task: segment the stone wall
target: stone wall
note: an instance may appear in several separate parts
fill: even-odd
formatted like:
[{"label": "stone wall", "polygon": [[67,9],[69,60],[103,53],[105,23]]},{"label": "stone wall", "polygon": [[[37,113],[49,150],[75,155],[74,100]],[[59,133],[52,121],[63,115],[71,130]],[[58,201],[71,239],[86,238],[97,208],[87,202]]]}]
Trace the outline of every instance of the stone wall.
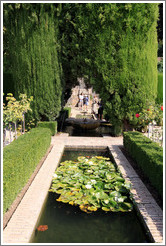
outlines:
[{"label": "stone wall", "polygon": [[88,95],[89,97],[89,103],[90,101],[90,96],[94,97],[92,96],[96,95],[97,96],[99,95],[94,92],[96,91],[93,91],[93,87],[89,88],[86,87],[85,83],[83,78],[78,78],[79,86],[74,86],[76,87],[72,88],[72,92],[71,96],[68,100],[65,106],[70,106],[77,107],[78,105],[79,100],[79,96],[82,92],[83,95]]}]

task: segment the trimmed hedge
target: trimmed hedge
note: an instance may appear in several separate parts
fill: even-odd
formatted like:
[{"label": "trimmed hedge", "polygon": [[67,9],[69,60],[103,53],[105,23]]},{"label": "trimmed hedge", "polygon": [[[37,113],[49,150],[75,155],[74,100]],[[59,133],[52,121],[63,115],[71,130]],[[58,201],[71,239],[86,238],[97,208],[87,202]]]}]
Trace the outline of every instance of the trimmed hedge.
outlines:
[{"label": "trimmed hedge", "polygon": [[69,118],[71,114],[71,108],[69,107],[65,107],[64,109],[63,107],[63,112],[67,111],[66,112],[66,114],[65,118]]},{"label": "trimmed hedge", "polygon": [[163,104],[163,73],[158,73],[158,86],[157,99],[157,103],[161,104],[162,102]]},{"label": "trimmed hedge", "polygon": [[51,135],[54,136],[57,132],[57,122],[55,121],[47,121],[49,122],[45,121],[43,122],[38,122],[37,127],[48,128],[51,130]]},{"label": "trimmed hedge", "polygon": [[124,146],[131,156],[140,167],[153,186],[155,187],[159,194],[163,197],[163,149],[158,144],[153,142],[148,138],[143,135],[139,132],[124,132],[123,144]]},{"label": "trimmed hedge", "polygon": [[18,194],[26,184],[40,161],[45,154],[50,145],[51,139],[51,130],[43,128],[39,129],[40,128],[35,128],[20,137],[9,145],[4,147],[3,156],[3,212],[5,213],[17,196]]}]

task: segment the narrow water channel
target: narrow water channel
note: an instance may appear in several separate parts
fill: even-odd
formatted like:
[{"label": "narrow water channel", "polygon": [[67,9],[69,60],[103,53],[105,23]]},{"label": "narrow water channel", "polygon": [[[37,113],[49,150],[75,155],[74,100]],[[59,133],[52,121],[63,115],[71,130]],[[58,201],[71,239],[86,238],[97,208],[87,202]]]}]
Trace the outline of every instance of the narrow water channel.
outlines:
[{"label": "narrow water channel", "polygon": [[[42,211],[40,219],[37,224],[36,228],[40,225],[47,225],[49,230],[43,231],[35,230],[34,234],[31,240],[31,243],[148,243],[149,241],[148,237],[134,209],[132,212],[105,212],[101,210],[90,214],[88,214],[80,210],[78,207],[56,201],[56,197],[55,193],[48,192],[48,196],[46,202]],[[108,156],[109,154],[105,151],[90,151],[79,151],[70,150],[65,151],[61,161],[70,160],[76,160],[78,156],[82,155],[87,156],[92,156],[97,155]]]}]

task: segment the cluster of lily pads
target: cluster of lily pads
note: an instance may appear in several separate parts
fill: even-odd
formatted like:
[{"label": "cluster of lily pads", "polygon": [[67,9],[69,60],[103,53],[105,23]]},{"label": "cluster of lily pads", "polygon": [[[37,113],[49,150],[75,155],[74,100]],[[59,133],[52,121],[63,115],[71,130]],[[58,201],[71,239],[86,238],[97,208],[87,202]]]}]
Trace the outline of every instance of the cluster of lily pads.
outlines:
[{"label": "cluster of lily pads", "polygon": [[83,156],[79,156],[76,162],[69,160],[62,162],[55,172],[53,178],[52,185],[50,191],[56,193],[60,195],[57,201],[74,205],[78,205],[81,210],[88,213],[89,212],[96,211],[100,208],[105,211],[111,211],[116,212],[120,211],[125,212],[132,210],[132,203],[130,199],[130,183],[128,183],[123,179],[121,175],[116,169],[114,165],[109,158],[104,157],[100,156],[96,156],[89,158]]}]

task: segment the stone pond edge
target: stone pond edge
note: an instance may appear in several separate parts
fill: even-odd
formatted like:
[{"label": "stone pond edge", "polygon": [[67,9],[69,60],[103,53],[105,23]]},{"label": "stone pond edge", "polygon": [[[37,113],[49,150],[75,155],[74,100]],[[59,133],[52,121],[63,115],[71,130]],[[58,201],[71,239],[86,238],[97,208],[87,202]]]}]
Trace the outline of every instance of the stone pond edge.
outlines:
[{"label": "stone pond edge", "polygon": [[[37,174],[33,181],[10,220],[3,232],[3,243],[29,243],[39,216],[43,206],[46,196],[52,180],[52,176],[54,171],[58,165],[62,155],[65,147],[69,148],[83,148],[85,149],[91,147],[97,149],[104,146],[105,148],[108,147],[123,177],[128,180],[132,184],[132,188],[131,192],[136,209],[139,214],[142,221],[152,240],[156,243],[163,243],[163,213],[161,209],[153,198],[149,192],[146,187],[135,172],[123,154],[118,146],[122,144],[118,140],[112,142],[110,137],[97,139],[99,140],[97,143],[95,138],[84,138],[70,137],[62,134],[62,136],[53,140],[54,145]],[[84,139],[89,140],[89,144],[87,145]],[[34,204],[35,208],[31,208],[30,204]],[[45,181],[43,186],[42,182],[43,178]],[[79,140],[81,139],[85,142]]]}]

